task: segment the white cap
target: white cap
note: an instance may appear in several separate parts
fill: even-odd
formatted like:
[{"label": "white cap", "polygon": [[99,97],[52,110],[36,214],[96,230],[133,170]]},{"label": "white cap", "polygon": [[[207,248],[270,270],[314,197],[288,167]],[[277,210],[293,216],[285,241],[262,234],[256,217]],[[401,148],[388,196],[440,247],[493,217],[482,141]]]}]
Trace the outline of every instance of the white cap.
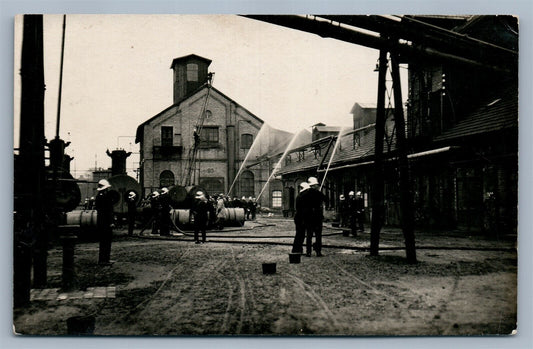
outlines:
[{"label": "white cap", "polygon": [[359,191],[355,194],[357,195],[358,195],[358,196],[362,194],[361,191]]},{"label": "white cap", "polygon": [[311,187],[313,185],[317,185],[319,184],[317,178],[315,177],[309,177],[308,179],[308,183]]},{"label": "white cap", "polygon": [[300,192],[302,192],[310,188],[310,187],[309,183],[305,182],[302,182],[300,185]]},{"label": "white cap", "polygon": [[135,192],[131,192],[127,195],[131,198],[137,197],[136,196]]},{"label": "white cap", "polygon": [[197,191],[196,193],[196,197],[194,197],[198,199],[204,197],[204,193],[202,191]]},{"label": "white cap", "polygon": [[154,191],[152,194],[155,198],[156,197],[160,195],[158,191]]},{"label": "white cap", "polygon": [[101,191],[110,187],[111,187],[111,185],[107,180],[103,179],[102,179],[98,182],[98,186],[97,190],[100,191]]},{"label": "white cap", "polygon": [[345,197],[342,193],[340,196],[341,201],[342,200],[346,199],[345,198]]},{"label": "white cap", "polygon": [[349,194],[351,196],[353,196],[355,194],[354,191],[350,191]]},{"label": "white cap", "polygon": [[169,189],[165,187],[164,187],[161,189],[163,195],[164,194],[169,192]]}]

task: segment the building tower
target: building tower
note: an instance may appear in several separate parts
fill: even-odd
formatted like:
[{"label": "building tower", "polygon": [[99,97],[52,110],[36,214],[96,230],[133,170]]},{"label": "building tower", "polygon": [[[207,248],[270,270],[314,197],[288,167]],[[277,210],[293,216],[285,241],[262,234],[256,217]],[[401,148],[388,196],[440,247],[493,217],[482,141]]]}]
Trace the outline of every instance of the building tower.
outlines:
[{"label": "building tower", "polygon": [[193,54],[181,57],[175,58],[172,63],[170,68],[174,70],[173,75],[174,79],[173,86],[173,104],[177,103],[206,83],[208,78],[208,68],[211,63],[211,60]]}]

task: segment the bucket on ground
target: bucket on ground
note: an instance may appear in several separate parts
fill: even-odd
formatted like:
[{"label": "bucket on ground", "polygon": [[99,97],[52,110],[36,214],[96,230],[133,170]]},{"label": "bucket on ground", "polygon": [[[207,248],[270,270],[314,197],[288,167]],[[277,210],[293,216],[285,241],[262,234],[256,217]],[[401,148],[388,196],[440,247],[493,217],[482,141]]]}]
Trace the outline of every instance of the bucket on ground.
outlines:
[{"label": "bucket on ground", "polygon": [[276,263],[264,263],[262,264],[263,274],[275,274],[276,272]]},{"label": "bucket on ground", "polygon": [[289,253],[289,262],[292,263],[300,263],[301,259],[301,254],[299,253]]},{"label": "bucket on ground", "polygon": [[95,327],[95,316],[88,315],[90,316],[77,316],[71,317],[67,319],[67,333],[70,335],[92,335],[94,331]]}]

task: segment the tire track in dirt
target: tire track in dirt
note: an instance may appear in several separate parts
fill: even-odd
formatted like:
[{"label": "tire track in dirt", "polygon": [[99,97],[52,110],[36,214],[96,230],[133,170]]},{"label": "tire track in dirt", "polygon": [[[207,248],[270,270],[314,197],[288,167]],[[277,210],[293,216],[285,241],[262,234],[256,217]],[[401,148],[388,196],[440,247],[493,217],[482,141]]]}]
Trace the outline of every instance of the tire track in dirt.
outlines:
[{"label": "tire track in dirt", "polygon": [[130,310],[121,318],[116,318],[108,325],[112,328],[118,323],[123,320],[130,317],[135,313],[137,313],[137,316],[148,310],[150,302],[157,296],[172,276],[177,269],[183,265],[180,263],[184,257],[188,255],[190,251],[190,248],[187,248],[178,258],[177,262],[175,263],[173,268],[168,272],[166,277],[156,291],[152,294],[139,303]]},{"label": "tire track in dirt", "polygon": [[[227,306],[224,314],[223,321],[219,330],[219,334],[225,334],[227,333],[229,329],[229,324],[228,326],[229,320],[231,307],[232,305],[233,291],[233,287],[227,278],[225,280],[227,287],[228,292],[227,301]],[[224,276],[224,275],[218,271],[219,275]]]},{"label": "tire track in dirt", "polygon": [[455,299],[455,295],[457,291],[460,279],[461,269],[459,264],[456,264],[457,271],[454,280],[452,288],[446,300],[441,300],[441,304],[433,318],[429,322],[430,325],[438,331],[438,334],[444,335],[442,328],[437,326],[435,323],[438,320],[442,318],[442,314],[446,312],[448,305],[451,301]]},{"label": "tire track in dirt", "polygon": [[395,306],[406,311],[411,317],[412,315],[409,308],[401,304],[395,296],[389,293],[384,292],[369,284],[360,279],[352,273],[348,271],[342,267],[335,261],[331,259],[332,264],[336,266],[337,268],[357,282],[371,290],[375,293],[384,297],[391,300]]},{"label": "tire track in dirt", "polygon": [[[189,247],[180,257],[172,270],[168,273],[166,278],[156,291],[149,297],[135,307],[130,313],[138,311],[137,316],[142,316],[144,312],[148,317],[154,314],[162,314],[155,309],[162,306],[165,310],[165,313],[174,314],[173,319],[188,319],[187,322],[192,319],[185,311],[191,311],[195,313],[194,308],[184,309],[180,296],[184,291],[200,292],[199,290],[206,290],[206,280],[211,277],[215,273],[221,275],[220,270],[228,263],[224,261],[220,264],[215,257],[209,258],[210,252],[207,250],[206,255],[195,256],[194,258],[185,258],[193,253],[193,247]],[[196,268],[195,273],[187,273],[185,277],[190,276],[194,277],[185,280],[181,279],[178,284],[176,278],[180,273],[180,266],[183,272]],[[169,297],[155,298],[158,294],[171,290],[173,296]],[[157,329],[162,332],[168,331],[172,332],[171,321],[168,327],[163,326]],[[195,298],[190,298],[187,294],[185,299],[190,299],[194,302]],[[199,261],[203,262],[199,265],[195,265]],[[196,319],[196,321],[201,321],[201,319]],[[184,285],[186,289],[182,289]],[[143,308],[139,309],[143,304]]]},{"label": "tire track in dirt", "polygon": [[[244,321],[247,308],[246,307],[246,285],[244,279],[239,271],[238,266],[236,259],[235,252],[232,246],[229,246],[231,253],[231,258],[233,262],[233,266],[232,270],[236,281],[238,285],[238,303],[236,311],[239,313],[235,331],[236,332],[232,334],[237,334],[237,335],[241,333]],[[231,324],[229,322],[229,318],[232,311],[229,302],[226,310],[225,319],[228,319],[223,330],[226,334],[230,329]]]},{"label": "tire track in dirt", "polygon": [[181,261],[185,256],[189,254],[190,250],[190,247],[182,253],[182,254],[178,259],[176,263],[172,269],[167,273],[167,276],[158,289],[149,297],[144,300],[135,307],[134,310],[138,309],[139,307],[155,298],[162,289],[170,278],[172,277],[174,273],[178,268],[183,267],[183,265]]},{"label": "tire track in dirt", "polygon": [[319,295],[315,293],[312,287],[306,283],[299,277],[291,273],[287,273],[288,276],[302,289],[307,296],[309,298],[316,304],[318,308],[322,309],[330,320],[329,325],[330,329],[333,330],[339,327],[336,317],[324,301]]}]

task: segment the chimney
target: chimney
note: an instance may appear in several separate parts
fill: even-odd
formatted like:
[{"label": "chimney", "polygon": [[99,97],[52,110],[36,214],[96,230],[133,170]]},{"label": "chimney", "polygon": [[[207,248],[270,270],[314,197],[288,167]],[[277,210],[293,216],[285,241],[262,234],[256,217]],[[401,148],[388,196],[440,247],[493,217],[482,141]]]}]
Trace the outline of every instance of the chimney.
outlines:
[{"label": "chimney", "polygon": [[127,152],[124,150],[115,150],[111,152],[110,153],[107,149],[106,154],[112,158],[112,163],[111,174],[112,176],[126,174],[126,160],[131,154],[131,152]]},{"label": "chimney", "polygon": [[170,68],[173,69],[173,103],[175,104],[181,101],[185,97],[195,91],[207,82],[208,74],[208,68],[211,63],[211,60],[192,54],[191,55],[175,58],[172,63]]}]

